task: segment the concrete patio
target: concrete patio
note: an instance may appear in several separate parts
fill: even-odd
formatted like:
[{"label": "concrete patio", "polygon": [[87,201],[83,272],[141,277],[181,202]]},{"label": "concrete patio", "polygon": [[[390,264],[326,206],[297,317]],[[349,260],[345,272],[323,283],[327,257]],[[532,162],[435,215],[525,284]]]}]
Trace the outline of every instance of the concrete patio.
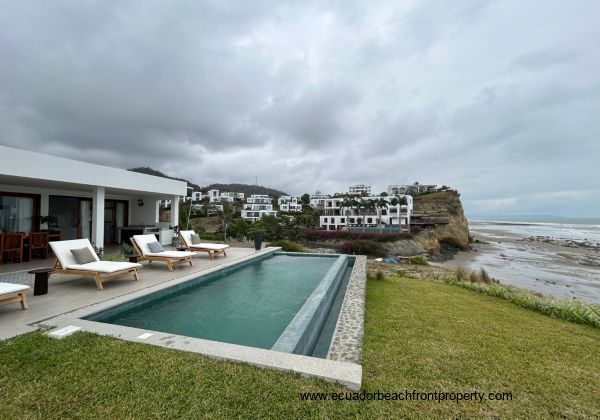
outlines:
[{"label": "concrete patio", "polygon": [[[36,330],[36,325],[47,319],[83,308],[87,306],[107,301],[195,273],[201,274],[205,271],[238,260],[242,260],[266,252],[266,250],[256,251],[252,248],[231,247],[227,251],[227,257],[219,256],[212,260],[208,258],[207,254],[201,253],[193,258],[193,266],[181,264],[174,266],[174,272],[168,272],[165,264],[155,262],[151,264],[143,263],[143,267],[139,272],[141,281],[135,281],[130,277],[118,278],[104,283],[104,290],[100,291],[96,287],[94,281],[89,278],[75,276],[53,275],[49,279],[48,294],[34,297],[32,293],[27,295],[29,306],[29,310],[22,310],[17,303],[0,306],[0,339],[6,339],[21,334]],[[48,259],[19,264],[9,264],[0,266],[0,281],[33,285],[33,276],[26,273],[30,269],[50,266],[54,263],[54,259]]]}]

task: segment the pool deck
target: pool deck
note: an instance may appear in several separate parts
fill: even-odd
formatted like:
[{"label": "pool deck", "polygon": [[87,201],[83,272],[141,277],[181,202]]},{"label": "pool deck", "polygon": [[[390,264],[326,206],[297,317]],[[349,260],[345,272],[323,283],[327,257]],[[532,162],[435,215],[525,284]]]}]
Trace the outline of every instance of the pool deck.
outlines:
[{"label": "pool deck", "polygon": [[347,288],[353,292],[345,297],[339,320],[334,333],[332,348],[326,359],[232,344],[86,320],[86,316],[144,296],[188,281],[200,275],[209,273],[259,256],[277,251],[282,248],[271,247],[257,251],[251,248],[232,248],[228,250],[228,257],[220,256],[211,261],[204,253],[194,257],[194,265],[176,265],[173,272],[168,271],[165,264],[155,263],[144,263],[140,273],[140,282],[127,277],[104,283],[104,291],[97,290],[92,279],[73,276],[56,276],[49,283],[49,294],[40,296],[29,295],[29,310],[21,310],[19,304],[0,305],[0,339],[5,339],[42,328],[50,330],[49,335],[59,339],[63,336],[61,332],[85,331],[97,334],[115,337],[128,341],[148,344],[195,353],[217,359],[246,363],[265,368],[293,372],[308,377],[312,376],[342,384],[353,390],[359,390],[362,382],[362,367],[360,363],[364,316],[364,289],[366,277],[366,257],[358,257]]},{"label": "pool deck", "polygon": [[[109,302],[124,296],[195,273],[202,274],[204,271],[271,251],[267,249],[256,251],[252,248],[231,248],[227,250],[227,257],[217,256],[211,261],[205,253],[200,253],[193,258],[193,266],[181,264],[175,265],[173,273],[168,271],[165,264],[154,262],[150,264],[143,262],[143,268],[139,270],[140,280],[136,282],[129,276],[108,281],[103,284],[104,290],[98,290],[90,277],[67,276],[54,274],[50,277],[47,295],[33,296],[33,291],[27,295],[29,310],[22,310],[17,302],[0,306],[0,339],[5,339],[38,329],[37,325],[41,324],[46,320],[103,302]],[[22,264],[6,264],[1,266],[0,281],[27,284],[33,287],[33,275],[28,275],[26,270],[43,267],[52,267],[54,258]]]}]

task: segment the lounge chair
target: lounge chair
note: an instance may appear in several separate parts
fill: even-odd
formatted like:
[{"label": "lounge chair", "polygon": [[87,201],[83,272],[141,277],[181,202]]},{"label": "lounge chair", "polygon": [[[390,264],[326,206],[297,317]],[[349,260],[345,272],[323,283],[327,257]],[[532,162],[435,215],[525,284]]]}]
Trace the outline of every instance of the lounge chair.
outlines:
[{"label": "lounge chair", "polygon": [[150,262],[154,261],[158,261],[166,263],[169,271],[173,271],[173,264],[182,263],[189,263],[190,267],[192,265],[192,261],[191,257],[195,254],[193,252],[185,251],[170,251],[152,252],[149,247],[150,242],[151,243],[157,242],[156,236],[152,234],[145,235],[135,235],[130,238],[132,245],[138,256],[138,260],[146,260]]},{"label": "lounge chair", "polygon": [[[125,275],[132,275],[135,280],[139,280],[137,269],[142,267],[142,264],[124,262],[100,261],[88,239],[79,239],[77,240],[70,240],[49,242],[49,244],[57,258],[54,267],[55,273],[61,274],[94,277],[98,289],[103,290],[102,282]],[[78,264],[71,250],[83,248],[88,248],[94,257],[95,261],[84,264]]]},{"label": "lounge chair", "polygon": [[214,255],[221,253],[226,257],[226,249],[231,246],[225,244],[203,243],[193,244],[192,241],[191,235],[195,233],[193,230],[187,230],[185,231],[180,231],[179,236],[181,240],[180,243],[186,248],[191,251],[196,252],[207,252],[210,258],[213,259]]},{"label": "lounge chair", "polygon": [[14,302],[20,302],[22,310],[28,309],[28,305],[26,295],[31,289],[29,286],[17,284],[5,283],[0,283],[0,305],[6,304]]}]

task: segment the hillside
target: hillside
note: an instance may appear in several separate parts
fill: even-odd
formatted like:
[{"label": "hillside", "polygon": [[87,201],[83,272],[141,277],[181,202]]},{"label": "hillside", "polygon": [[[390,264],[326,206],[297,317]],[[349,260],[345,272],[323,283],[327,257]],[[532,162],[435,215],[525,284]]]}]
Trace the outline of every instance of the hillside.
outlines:
[{"label": "hillside", "polygon": [[194,191],[201,191],[205,192],[212,189],[217,189],[226,192],[236,192],[245,193],[246,195],[257,194],[263,194],[279,196],[288,195],[287,193],[267,187],[255,185],[243,184],[212,184],[206,187],[202,187],[185,179],[169,176],[159,171],[149,167],[128,168],[129,171],[155,176],[177,180],[186,182],[188,186],[194,189]]},{"label": "hillside", "polygon": [[138,168],[133,168],[127,169],[130,171],[155,176],[172,179],[186,182],[188,186],[192,188],[196,191],[200,191],[202,187],[189,181],[185,179],[169,176],[157,170],[153,169],[149,167],[136,167]]},{"label": "hillside", "polygon": [[246,195],[257,194],[263,194],[279,196],[290,195],[286,193],[275,189],[267,187],[255,185],[232,183],[234,184],[212,184],[202,189],[205,190],[216,189],[222,191],[245,193]]}]

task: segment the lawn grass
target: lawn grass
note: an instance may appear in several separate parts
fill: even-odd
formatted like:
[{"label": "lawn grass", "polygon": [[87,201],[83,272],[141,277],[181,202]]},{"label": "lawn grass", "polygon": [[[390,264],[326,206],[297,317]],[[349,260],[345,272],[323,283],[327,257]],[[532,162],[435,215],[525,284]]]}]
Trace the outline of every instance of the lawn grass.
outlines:
[{"label": "lawn grass", "polygon": [[255,417],[282,418],[311,416],[325,418],[365,416],[373,418],[409,417],[546,417],[550,416],[591,417],[600,412],[600,333],[597,329],[553,319],[518,307],[508,302],[442,283],[419,280],[394,278],[368,281],[363,369],[363,387],[366,392],[443,391],[466,392],[511,392],[513,401],[455,402],[358,401],[300,401],[299,392],[344,392],[344,387],[285,373],[258,369],[251,366],[213,360],[196,355],[82,333],[57,341],[37,332],[0,342],[0,394],[2,398],[1,418],[137,417]]}]

